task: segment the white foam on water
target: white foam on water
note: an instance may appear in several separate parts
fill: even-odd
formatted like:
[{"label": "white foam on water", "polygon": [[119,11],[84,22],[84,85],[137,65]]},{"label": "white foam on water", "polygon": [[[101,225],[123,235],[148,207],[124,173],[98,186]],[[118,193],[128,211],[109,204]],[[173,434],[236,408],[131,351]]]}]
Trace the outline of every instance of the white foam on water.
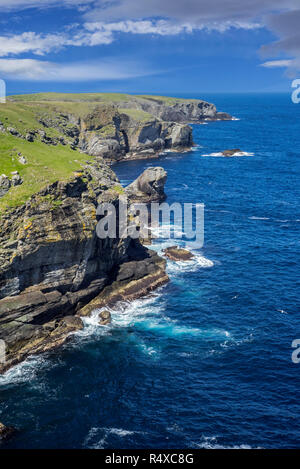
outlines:
[{"label": "white foam on water", "polygon": [[[151,244],[150,249],[154,250],[160,255],[165,258],[163,250],[174,245],[179,247],[188,249],[192,253],[194,257],[186,261],[173,261],[167,258],[167,272],[170,276],[175,275],[181,272],[194,272],[202,268],[212,268],[215,264],[213,261],[207,258],[193,248],[189,243],[177,238],[178,239],[152,239],[153,243]],[[169,229],[172,225],[167,225],[156,228],[152,228],[153,233],[155,233],[155,236],[159,236],[163,237],[164,230]],[[185,234],[181,231],[179,226],[175,226],[175,233],[184,235]]]},{"label": "white foam on water", "polygon": [[204,157],[215,157],[230,158],[235,157],[250,156],[254,156],[254,153],[248,152],[237,152],[232,155],[227,155],[229,156],[224,155],[222,152],[212,152],[214,153],[206,154],[201,155]]},{"label": "white foam on water", "polygon": [[[80,347],[80,343],[89,342],[93,337],[97,339],[103,336],[107,336],[112,335],[117,328],[125,329],[134,325],[138,329],[151,331],[156,334],[160,334],[171,337],[179,337],[185,335],[197,336],[207,339],[215,337],[220,341],[230,335],[227,331],[216,329],[205,329],[183,325],[164,314],[165,306],[167,300],[164,296],[164,286],[159,288],[146,297],[130,302],[120,302],[113,308],[109,308],[95,309],[89,317],[83,317],[84,328],[72,334],[78,339],[69,343],[67,347]],[[57,363],[46,358],[44,354],[31,357],[22,363],[14,367],[0,377],[0,386],[10,384],[21,383],[34,380],[40,372],[41,368],[55,366]],[[200,268],[212,267],[214,263],[198,253],[194,253],[195,257],[188,261],[176,262],[167,260],[167,269],[170,276],[176,275],[181,272],[187,272],[194,271]],[[145,342],[139,337],[134,337],[135,342],[134,345],[144,353],[150,357],[155,358],[159,357],[160,350]],[[99,314],[103,309],[109,310],[111,314],[112,320],[111,324],[104,326],[99,324]],[[171,239],[166,241],[154,243],[151,247],[161,253],[164,248],[174,245]]]},{"label": "white foam on water", "polygon": [[219,345],[223,348],[227,348],[239,346],[246,343],[250,343],[253,342],[254,338],[252,333],[249,334],[249,335],[245,337],[240,339],[236,339],[233,337],[232,336],[230,340],[228,340],[221,344]]},{"label": "white foam on water", "polygon": [[[165,307],[163,293],[159,296],[140,300],[136,300],[131,303],[121,312],[112,313],[116,325],[126,327],[134,325],[137,330],[143,329],[158,334],[171,337],[176,337],[184,335],[199,336],[206,339],[217,338],[220,340],[231,337],[228,331],[216,328],[212,328],[208,329],[182,325],[177,320],[169,318],[164,312]],[[146,347],[146,351],[150,356],[159,352],[152,347],[146,346],[142,343],[142,348]]]},{"label": "white foam on water", "polygon": [[[96,427],[92,427],[89,432],[84,442],[84,447],[88,447],[90,449],[104,449],[106,443],[109,436],[112,435],[118,436],[120,438],[125,438],[132,435],[137,434],[145,434],[145,432],[126,430],[127,429],[118,428]],[[94,443],[91,441],[98,438],[100,433],[104,433],[104,435],[97,441]]]},{"label": "white foam on water", "polygon": [[9,385],[24,384],[22,383],[30,382],[33,384],[41,370],[55,366],[54,362],[49,360],[43,355],[35,355],[30,357],[21,363],[15,366],[0,376],[0,388]]},{"label": "white foam on water", "polygon": [[[215,328],[206,329],[184,325],[178,321],[169,317],[165,313],[166,301],[163,294],[163,287],[148,297],[132,301],[131,303],[123,302],[118,304],[111,310],[112,322],[109,326],[103,326],[99,325],[99,315],[101,309],[93,311],[91,317],[82,319],[86,326],[84,330],[79,332],[78,334],[90,336],[92,334],[106,335],[111,334],[114,329],[126,329],[130,327],[134,327],[136,331],[145,331],[171,338],[179,338],[182,336],[192,336],[201,338],[205,340],[215,339],[221,341],[230,338],[230,333],[226,330]],[[160,349],[148,344],[142,339],[135,335],[134,338],[134,345],[145,354],[154,359],[158,358],[160,354]]]},{"label": "white foam on water", "polygon": [[[191,151],[197,151],[201,148],[203,148],[203,146],[199,144],[194,145],[191,149]],[[205,123],[203,123],[203,125],[208,125]]]},{"label": "white foam on water", "polygon": [[147,227],[154,237],[154,241],[156,237],[157,238],[165,238],[171,241],[170,236],[174,236],[174,239],[178,238],[180,239],[184,236],[184,232],[182,230],[182,226],[174,224],[166,224],[161,226],[151,227]]},{"label": "white foam on water", "polygon": [[[205,436],[202,436],[201,441],[198,443],[193,442],[198,448],[207,449],[238,449],[236,450],[243,449],[247,450],[249,449],[253,449],[250,445],[246,444],[237,445],[229,446],[225,446],[218,443],[218,436],[209,437]],[[264,449],[262,448],[256,447],[255,449]]]},{"label": "white foam on water", "polygon": [[222,342],[218,344],[220,348],[215,348],[208,351],[206,355],[208,356],[215,355],[220,355],[224,353],[229,349],[238,347],[244,344],[253,342],[254,338],[253,334],[251,332],[250,334],[242,338],[238,339],[233,336],[233,335],[229,334],[224,342]]},{"label": "white foam on water", "polygon": [[183,272],[195,272],[203,268],[211,268],[215,265],[213,261],[198,253],[191,251],[194,257],[189,260],[185,261],[173,261],[168,258],[167,266],[167,270],[168,274],[173,275]]},{"label": "white foam on water", "polygon": [[269,220],[271,219],[267,217],[263,217],[251,216],[252,217],[248,217],[248,219],[255,220]]},{"label": "white foam on water", "polygon": [[211,268],[214,266],[214,262],[208,259],[203,256],[198,255],[188,261],[174,261],[168,260],[167,267],[167,272],[170,276],[173,275],[177,275],[183,273],[191,272],[195,272],[201,269]]}]

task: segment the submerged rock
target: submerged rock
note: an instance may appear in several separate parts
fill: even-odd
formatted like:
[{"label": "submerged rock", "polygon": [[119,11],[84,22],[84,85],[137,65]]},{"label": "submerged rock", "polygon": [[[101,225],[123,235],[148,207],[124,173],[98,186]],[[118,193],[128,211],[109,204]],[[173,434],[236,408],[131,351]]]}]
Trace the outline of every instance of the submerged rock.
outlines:
[{"label": "submerged rock", "polygon": [[107,325],[111,323],[111,313],[107,310],[105,310],[101,312],[99,316],[100,318],[99,324],[102,325]]},{"label": "submerged rock", "polygon": [[193,258],[194,256],[191,252],[185,249],[180,248],[177,246],[173,246],[167,248],[163,250],[165,256],[174,261],[187,261]]}]

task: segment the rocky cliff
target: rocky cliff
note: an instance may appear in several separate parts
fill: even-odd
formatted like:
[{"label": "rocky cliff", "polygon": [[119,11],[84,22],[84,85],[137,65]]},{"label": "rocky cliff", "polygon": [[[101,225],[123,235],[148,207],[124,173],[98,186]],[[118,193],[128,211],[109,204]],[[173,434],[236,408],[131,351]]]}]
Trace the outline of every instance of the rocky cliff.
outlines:
[{"label": "rocky cliff", "polygon": [[7,107],[11,111],[10,115],[20,109],[30,114],[30,121],[35,121],[35,126],[26,129],[20,119],[13,123],[5,122],[5,118],[0,121],[0,132],[7,133],[19,138],[25,139],[29,142],[40,141],[49,145],[68,145],[74,150],[78,150],[93,156],[100,156],[112,160],[119,160],[125,158],[142,158],[152,156],[168,149],[179,150],[188,149],[193,145],[192,130],[188,123],[200,123],[205,120],[232,119],[228,114],[217,112],[215,106],[202,100],[190,100],[149,96],[111,95],[100,94],[84,95],[68,95],[54,93],[20,96],[10,97]]},{"label": "rocky cliff", "polygon": [[165,270],[165,261],[155,253],[144,248],[138,241],[129,238],[99,239],[96,233],[97,216],[96,211],[99,202],[110,202],[118,208],[119,197],[124,191],[112,170],[99,158],[83,166],[82,171],[74,173],[68,181],[57,181],[35,194],[24,204],[3,214],[0,227],[0,339],[4,340],[6,345],[6,363],[2,364],[2,371],[24,359],[27,355],[47,350],[64,342],[68,334],[83,327],[80,316],[94,309],[95,305],[108,304],[125,299],[129,300],[145,294],[168,280]]},{"label": "rocky cliff", "polygon": [[130,102],[124,102],[120,105],[125,108],[129,107],[142,110],[151,114],[164,121],[182,123],[198,123],[207,120],[231,120],[232,118],[228,113],[218,112],[215,105],[202,100],[194,99],[184,99],[155,96],[134,96]]},{"label": "rocky cliff", "polygon": [[[154,156],[166,149],[181,150],[192,146],[192,130],[188,122],[201,122],[205,119],[230,119],[228,115],[218,113],[214,105],[201,101],[170,98],[121,95],[62,95],[51,93],[28,96],[12,96],[7,104],[0,105],[0,228],[0,338],[6,345],[6,361],[0,364],[0,372],[23,360],[30,354],[45,351],[64,342],[69,333],[83,327],[80,317],[97,307],[110,306],[121,300],[132,300],[167,282],[168,278],[165,271],[165,260],[130,237],[99,238],[96,233],[98,204],[109,201],[118,210],[119,195],[126,195],[133,202],[159,201],[165,199],[164,186],[167,176],[163,168],[149,168],[132,184],[124,190],[113,171],[107,165],[107,161]],[[139,220],[129,211],[128,216],[138,226]]]}]

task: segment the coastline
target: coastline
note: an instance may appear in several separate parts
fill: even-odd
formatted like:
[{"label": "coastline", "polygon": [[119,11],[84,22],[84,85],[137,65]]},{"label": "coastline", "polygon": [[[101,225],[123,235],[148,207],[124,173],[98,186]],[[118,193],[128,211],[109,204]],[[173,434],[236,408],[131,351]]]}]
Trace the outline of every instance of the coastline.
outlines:
[{"label": "coastline", "polygon": [[[95,236],[97,203],[102,199],[116,204],[120,195],[124,190],[112,170],[106,166],[117,162],[161,157],[165,152],[184,153],[193,149],[192,129],[183,122],[180,116],[181,124],[172,123],[146,122],[138,130],[146,135],[145,144],[137,146],[135,133],[131,139],[132,150],[121,157],[119,150],[101,150],[103,157],[90,155],[91,159],[67,180],[54,182],[32,196],[24,205],[10,210],[2,215],[2,249],[0,253],[3,265],[0,280],[0,336],[7,345],[6,363],[0,367],[2,373],[31,355],[44,352],[63,344],[71,333],[84,327],[79,317],[88,314],[97,307],[109,306],[119,301],[131,301],[145,295],[169,281],[165,269],[166,261],[154,252],[145,248],[139,243],[134,244],[129,240],[100,240]],[[164,128],[175,130],[172,142],[167,139],[163,150],[159,137]],[[101,119],[114,115],[116,110],[106,106],[100,113]],[[154,105],[156,112],[169,113],[169,108],[160,101]],[[94,127],[99,112],[97,107],[96,113],[90,114],[86,120]],[[209,120],[217,120],[218,114],[214,105],[206,105],[216,118],[210,116]],[[175,103],[175,110],[179,106],[179,113],[187,106]],[[147,105],[147,111],[154,104],[142,101],[143,106]],[[188,112],[198,112],[193,103]],[[222,113],[225,121],[232,116]],[[81,129],[88,126],[80,120]],[[115,158],[110,158],[110,152],[115,152]],[[44,117],[48,127],[50,121]],[[15,139],[23,138],[20,133]],[[151,134],[152,141],[147,140]],[[92,131],[91,138],[95,138]]]}]

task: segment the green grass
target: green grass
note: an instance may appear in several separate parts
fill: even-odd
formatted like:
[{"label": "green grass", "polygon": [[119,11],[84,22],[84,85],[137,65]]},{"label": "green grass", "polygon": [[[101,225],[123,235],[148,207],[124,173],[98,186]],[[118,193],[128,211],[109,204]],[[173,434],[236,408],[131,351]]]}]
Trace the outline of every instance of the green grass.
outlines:
[{"label": "green grass", "polygon": [[37,102],[47,101],[66,102],[91,102],[95,103],[100,102],[117,102],[124,101],[129,102],[133,97],[127,94],[115,93],[56,93],[41,93],[21,95],[17,95],[9,96],[8,99],[9,101],[20,102]]},{"label": "green grass", "polygon": [[129,102],[137,98],[142,98],[157,101],[162,101],[167,104],[173,104],[177,102],[194,101],[198,101],[195,99],[189,99],[151,95],[133,95],[118,93],[57,93],[51,92],[49,93],[41,93],[9,96],[7,101],[20,102],[56,102],[63,103],[61,102],[95,103],[104,102],[108,103]]},{"label": "green grass", "polygon": [[137,95],[137,97],[142,98],[153,101],[158,102],[160,101],[168,105],[170,105],[174,104],[178,102],[184,102],[199,101],[196,99],[189,99],[170,97],[163,96],[149,95]]},{"label": "green grass", "polygon": [[[127,114],[131,118],[138,122],[145,122],[154,120],[154,115],[135,108],[133,103],[132,108],[122,108],[122,103],[129,103],[137,98],[142,98],[157,102],[163,102],[169,105],[186,100],[169,97],[144,95],[138,96],[116,93],[38,93],[29,95],[17,95],[8,97],[7,104],[0,104],[0,120],[6,127],[14,127],[22,136],[32,130],[45,130],[47,136],[52,138],[62,136],[68,124],[60,114],[70,114],[88,123],[94,121],[99,134],[106,138],[114,135],[115,131],[112,121],[115,110],[108,104],[119,106],[119,112]],[[5,174],[10,177],[12,171],[18,171],[24,181],[22,185],[11,188],[7,194],[0,199],[0,217],[7,209],[22,205],[30,196],[39,191],[48,184],[58,180],[68,180],[74,171],[80,170],[80,163],[85,162],[88,156],[61,145],[52,146],[42,143],[37,135],[35,142],[30,143],[23,139],[15,137],[7,133],[3,134],[0,131],[0,175]],[[22,165],[18,160],[19,151],[26,159],[28,164]],[[44,128],[39,119],[45,115],[48,127]],[[92,113],[97,106],[99,108],[96,113]],[[106,106],[99,106],[102,102]]]},{"label": "green grass", "polygon": [[[68,147],[60,145],[56,146],[51,146],[38,142],[30,143],[21,139],[8,135],[0,134],[0,174],[5,174],[10,177],[12,171],[18,171],[24,181],[22,185],[18,186],[12,187],[7,194],[0,199],[0,215],[6,210],[23,204],[30,196],[39,191],[48,184],[55,182],[57,180],[67,180],[73,172],[81,169],[80,164],[85,162],[89,156],[72,150]],[[18,162],[18,151],[27,159],[27,165],[23,165]]]},{"label": "green grass", "polygon": [[0,120],[4,125],[6,127],[13,127],[20,133],[25,136],[30,130],[46,130],[46,132],[49,137],[57,137],[62,134],[57,129],[49,127],[50,128],[44,129],[43,125],[37,120],[43,115],[51,115],[51,112],[55,117],[55,109],[47,105],[39,103],[15,103],[9,102],[5,104],[0,104]]},{"label": "green grass", "polygon": [[119,112],[122,113],[126,114],[133,119],[137,121],[142,122],[153,121],[154,117],[153,115],[142,110],[136,109],[126,109],[118,108]]}]

